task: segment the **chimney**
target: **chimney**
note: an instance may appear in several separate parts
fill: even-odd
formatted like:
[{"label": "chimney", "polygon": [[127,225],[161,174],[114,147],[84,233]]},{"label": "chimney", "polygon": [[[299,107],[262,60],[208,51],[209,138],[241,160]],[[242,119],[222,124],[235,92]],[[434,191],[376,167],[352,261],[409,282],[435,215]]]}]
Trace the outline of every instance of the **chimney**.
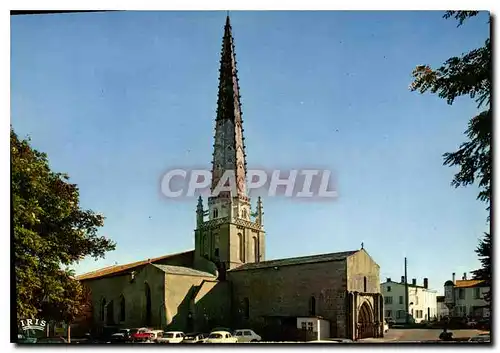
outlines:
[{"label": "chimney", "polygon": [[416,280],[414,277],[412,280],[412,285],[415,286],[416,286]]},{"label": "chimney", "polygon": [[387,278],[386,280],[387,282],[391,282],[391,278]]},{"label": "chimney", "polygon": [[428,278],[424,278],[423,281],[423,287],[426,289],[428,289]]},{"label": "chimney", "polygon": [[463,280],[467,280],[467,273],[464,273],[463,276],[462,280],[463,278]]},{"label": "chimney", "polygon": [[405,283],[405,276],[401,276],[401,283]]},{"label": "chimney", "polygon": [[453,273],[452,276],[452,281],[454,285],[455,283],[455,273]]}]

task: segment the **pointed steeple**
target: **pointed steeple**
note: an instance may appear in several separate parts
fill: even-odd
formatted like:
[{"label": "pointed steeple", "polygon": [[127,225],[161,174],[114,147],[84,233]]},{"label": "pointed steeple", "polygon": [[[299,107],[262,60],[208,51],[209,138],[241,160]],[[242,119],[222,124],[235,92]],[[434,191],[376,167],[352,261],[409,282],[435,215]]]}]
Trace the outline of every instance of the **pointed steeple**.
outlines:
[{"label": "pointed steeple", "polygon": [[197,226],[199,226],[203,223],[204,219],[205,212],[203,208],[203,201],[200,194],[198,201],[196,211]]},{"label": "pointed steeple", "polygon": [[263,225],[263,214],[264,216],[262,201],[261,197],[259,195],[257,203],[257,210],[256,223],[260,225]]},{"label": "pointed steeple", "polygon": [[215,138],[212,167],[212,186],[211,190],[213,191],[226,170],[234,170],[237,194],[232,196],[246,197],[246,189],[245,185],[246,175],[246,159],[242,123],[242,116],[235,56],[234,44],[229,16],[227,16],[224,31],[221,55],[217,109],[216,117]]}]

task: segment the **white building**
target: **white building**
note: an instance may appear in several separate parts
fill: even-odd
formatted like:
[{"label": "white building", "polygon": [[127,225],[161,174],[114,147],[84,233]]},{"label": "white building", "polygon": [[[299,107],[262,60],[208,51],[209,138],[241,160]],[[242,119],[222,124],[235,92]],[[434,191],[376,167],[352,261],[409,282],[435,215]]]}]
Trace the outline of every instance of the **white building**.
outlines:
[{"label": "white building", "polygon": [[455,280],[455,273],[453,273],[453,280],[445,282],[445,304],[452,307],[450,314],[454,317],[462,317],[467,316],[477,318],[485,318],[490,316],[490,313],[488,304],[484,299],[484,294],[490,291],[490,287],[482,280],[467,279],[467,273],[464,273],[462,280]]},{"label": "white building", "polygon": [[[416,279],[412,279],[412,283],[408,283],[408,300],[409,304],[408,309],[410,322],[418,322],[431,320],[437,317],[437,304],[436,299],[437,295],[437,291],[428,288],[428,279],[424,277],[422,286],[417,284]],[[392,318],[398,323],[406,323],[406,317],[405,286],[404,276],[402,276],[400,282],[394,282],[388,277],[387,281],[381,284],[381,290],[384,297],[384,302],[385,318]]]},{"label": "white building", "polygon": [[445,296],[437,296],[437,318],[440,319],[449,316],[449,310],[445,303]]}]

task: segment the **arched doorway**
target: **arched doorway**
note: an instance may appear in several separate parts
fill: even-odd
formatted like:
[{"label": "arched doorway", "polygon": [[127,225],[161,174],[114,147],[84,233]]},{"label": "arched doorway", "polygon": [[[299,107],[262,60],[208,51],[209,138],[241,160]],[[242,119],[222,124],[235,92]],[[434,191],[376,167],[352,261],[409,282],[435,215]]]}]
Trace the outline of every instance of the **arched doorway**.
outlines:
[{"label": "arched doorway", "polygon": [[152,315],[151,310],[151,292],[149,284],[146,281],[145,286],[145,294],[146,300],[145,313],[145,322],[146,326],[152,325],[151,324],[151,319]]},{"label": "arched doorway", "polygon": [[361,306],[359,310],[357,326],[358,329],[357,336],[358,339],[372,337],[374,337],[374,327],[375,329],[374,320],[374,314],[372,309],[368,302],[365,301]]}]

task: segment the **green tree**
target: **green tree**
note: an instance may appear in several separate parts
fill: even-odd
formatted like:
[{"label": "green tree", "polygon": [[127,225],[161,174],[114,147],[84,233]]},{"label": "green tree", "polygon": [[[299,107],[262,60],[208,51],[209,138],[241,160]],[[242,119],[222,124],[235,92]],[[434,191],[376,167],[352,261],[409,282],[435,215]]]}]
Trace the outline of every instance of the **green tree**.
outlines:
[{"label": "green tree", "polygon": [[[477,183],[479,190],[478,199],[486,203],[486,210],[490,212],[492,158],[491,153],[492,125],[491,100],[492,74],[491,49],[490,38],[487,38],[483,46],[466,53],[459,57],[452,57],[436,70],[427,65],[417,66],[413,73],[414,81],[411,86],[411,90],[422,93],[429,91],[445,99],[450,106],[458,96],[468,96],[476,101],[479,110],[479,114],[471,118],[465,133],[468,139],[466,142],[462,143],[457,151],[443,154],[445,166],[458,166],[459,170],[452,181],[454,187],[465,186]],[[491,286],[491,259],[492,253],[490,232],[486,232],[480,241],[476,252],[480,258],[482,267],[473,272],[475,278],[485,280],[487,284]],[[460,27],[465,20],[478,15],[479,11],[446,11],[444,18],[456,18]],[[486,300],[490,301],[489,292]],[[491,218],[488,214],[487,221]]]},{"label": "green tree", "polygon": [[28,140],[20,140],[11,127],[11,168],[13,239],[15,258],[16,302],[18,319],[38,317],[47,320],[71,322],[87,310],[88,294],[79,282],[74,279],[72,271],[67,268],[87,256],[96,258],[103,257],[106,252],[115,249],[115,243],[97,234],[98,229],[103,225],[104,217],[89,210],[82,210],[79,205],[79,191],[76,185],[69,183],[67,175],[50,171],[47,155],[32,148]]}]

